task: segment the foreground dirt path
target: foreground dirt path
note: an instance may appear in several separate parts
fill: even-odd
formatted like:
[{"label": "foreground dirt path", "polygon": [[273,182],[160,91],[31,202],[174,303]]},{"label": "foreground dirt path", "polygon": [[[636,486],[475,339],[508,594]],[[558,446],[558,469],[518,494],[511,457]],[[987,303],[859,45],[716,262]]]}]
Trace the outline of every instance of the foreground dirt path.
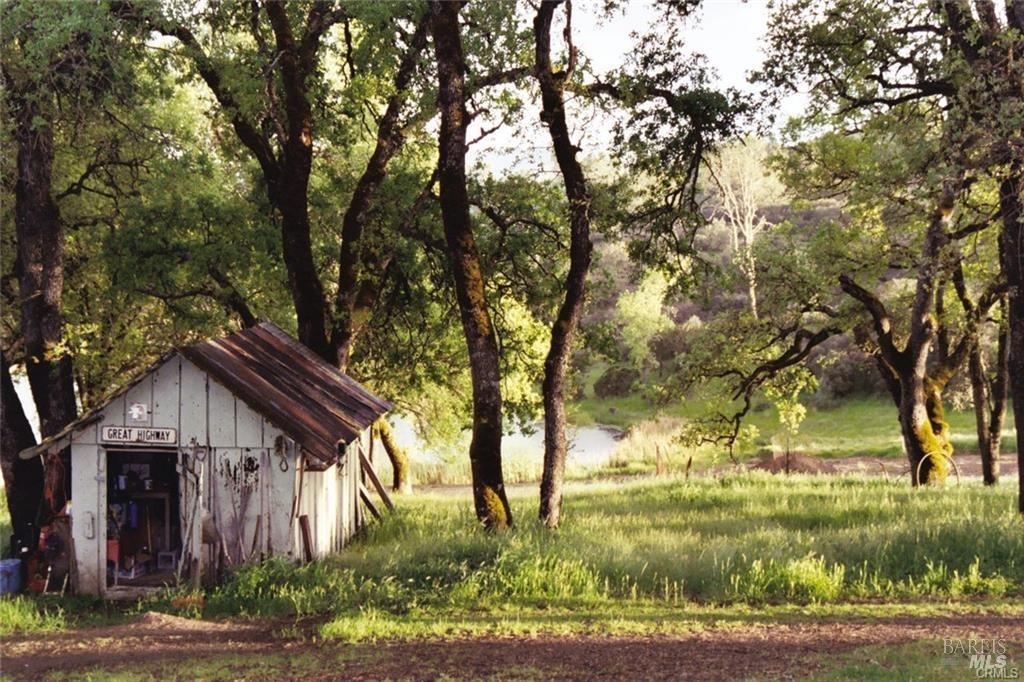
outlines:
[{"label": "foreground dirt path", "polygon": [[[3,674],[14,679],[41,679],[49,675],[73,678],[88,670],[136,672],[160,678],[194,679],[198,677],[230,679],[505,679],[797,679],[812,673],[836,655],[873,644],[896,645],[926,639],[935,640],[935,657],[941,656],[941,639],[951,637],[999,638],[1008,644],[1010,653],[1019,660],[1024,652],[1024,616],[963,615],[813,622],[705,630],[686,635],[629,637],[613,636],[548,636],[349,644],[305,639],[280,636],[281,623],[216,623],[192,621],[148,613],[139,622],[111,627],[82,629],[44,636],[7,638],[0,646]],[[223,668],[194,667],[215,657],[225,660]]]}]

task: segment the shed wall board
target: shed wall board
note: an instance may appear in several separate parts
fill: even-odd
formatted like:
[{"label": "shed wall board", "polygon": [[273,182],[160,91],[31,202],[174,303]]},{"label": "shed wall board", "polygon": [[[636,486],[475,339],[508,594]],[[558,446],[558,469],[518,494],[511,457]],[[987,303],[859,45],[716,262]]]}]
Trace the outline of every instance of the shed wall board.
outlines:
[{"label": "shed wall board", "polygon": [[[267,552],[274,555],[295,556],[293,543],[290,531],[296,462],[293,448],[289,448],[285,438],[277,428],[268,423],[264,423],[264,434],[269,460],[268,474],[265,478],[267,487],[265,528],[267,536]],[[282,447],[280,451],[275,447],[279,436],[282,440]]]},{"label": "shed wall board", "polygon": [[94,445],[99,442],[98,431],[99,427],[97,422],[86,425],[72,434],[72,444],[87,444]]},{"label": "shed wall board", "polygon": [[181,400],[180,379],[181,365],[180,356],[175,355],[153,372],[151,376],[152,384],[151,426],[162,428],[175,428],[179,433],[179,444],[183,443],[180,438],[179,405]]},{"label": "shed wall board", "polygon": [[235,396],[226,388],[211,378],[207,383],[207,390],[208,408],[207,413],[210,444],[215,447],[234,447],[236,443],[235,435],[236,403]]},{"label": "shed wall board", "polygon": [[261,415],[251,409],[242,400],[236,400],[236,443],[238,447],[258,448],[267,447],[263,440],[263,419]]},{"label": "shed wall board", "polygon": [[108,405],[102,410],[102,419],[97,423],[101,433],[104,426],[122,426],[126,425],[125,416],[125,395],[123,394],[118,396]]},{"label": "shed wall board", "polygon": [[72,468],[71,474],[73,495],[71,508],[72,530],[76,561],[75,589],[80,593],[101,594],[105,577],[106,515],[103,511],[106,505],[105,466],[105,457],[101,456],[103,449],[93,444],[73,443],[71,452]]},{"label": "shed wall board", "polygon": [[180,357],[180,391],[181,399],[179,407],[179,444],[184,446],[193,443],[207,447],[210,443],[208,435],[206,418],[207,406],[207,375],[186,359]]},{"label": "shed wall board", "polygon": [[247,561],[253,549],[253,540],[255,535],[257,556],[260,549],[257,525],[262,526],[262,522],[257,523],[265,503],[262,479],[267,475],[261,463],[265,458],[265,453],[258,449],[232,448],[214,448],[214,463],[211,484],[214,490],[214,502],[211,508],[217,527],[225,541],[227,553],[233,564]]}]

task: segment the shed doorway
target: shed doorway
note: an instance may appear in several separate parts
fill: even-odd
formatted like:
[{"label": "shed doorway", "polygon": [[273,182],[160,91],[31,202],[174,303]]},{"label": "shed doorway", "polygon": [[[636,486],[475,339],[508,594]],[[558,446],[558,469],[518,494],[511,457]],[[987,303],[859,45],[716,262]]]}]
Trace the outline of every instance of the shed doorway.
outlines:
[{"label": "shed doorway", "polygon": [[174,584],[181,555],[180,490],[177,469],[178,455],[176,451],[148,449],[107,449],[106,583],[108,588],[127,587],[161,587]]}]

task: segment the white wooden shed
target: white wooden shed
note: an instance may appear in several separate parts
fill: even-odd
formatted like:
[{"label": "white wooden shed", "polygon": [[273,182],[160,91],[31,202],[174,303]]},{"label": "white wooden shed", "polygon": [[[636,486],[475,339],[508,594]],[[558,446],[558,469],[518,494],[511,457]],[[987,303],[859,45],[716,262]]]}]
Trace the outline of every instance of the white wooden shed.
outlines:
[{"label": "white wooden shed", "polygon": [[342,549],[365,522],[361,498],[370,503],[362,479],[373,422],[391,406],[268,322],[226,337],[175,350],[60,433],[23,452],[21,457],[46,456],[71,447],[71,520],[73,544],[72,583],[79,593],[116,597],[186,579],[212,581],[223,567],[279,555],[306,561]]}]

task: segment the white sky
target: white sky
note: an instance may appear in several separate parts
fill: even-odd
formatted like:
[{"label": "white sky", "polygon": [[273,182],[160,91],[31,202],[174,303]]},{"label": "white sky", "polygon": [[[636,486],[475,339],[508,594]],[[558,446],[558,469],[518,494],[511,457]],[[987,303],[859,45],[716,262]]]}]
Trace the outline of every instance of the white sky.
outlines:
[{"label": "white sky", "polygon": [[[691,20],[685,35],[687,52],[705,55],[708,65],[717,76],[716,85],[748,92],[757,90],[747,80],[751,72],[759,68],[764,56],[762,43],[766,32],[769,13],[766,0],[705,0]],[[657,15],[649,0],[625,0],[623,9],[610,18],[600,18],[602,0],[576,0],[573,4],[573,36],[578,49],[589,59],[596,73],[610,72],[621,64],[633,44],[632,32],[645,32]],[[531,167],[549,173],[555,172],[549,138],[538,122],[539,109],[535,106],[527,109],[524,129],[499,131],[470,150],[469,163],[479,162],[495,173],[513,168],[524,171]],[[584,157],[600,154],[604,145],[609,141],[607,134],[608,123],[590,120],[587,113],[574,111],[569,103],[570,124],[575,142],[581,142]],[[806,97],[797,94],[783,101],[776,125],[781,126],[787,118],[801,112]],[[561,50],[560,33],[564,24],[564,14],[559,12],[553,29],[556,39],[554,49]],[[479,132],[481,124],[470,130],[469,136],[472,140]],[[526,157],[518,159],[513,154]]]},{"label": "white sky", "polygon": [[[766,3],[762,1],[713,0],[703,2],[688,32],[688,50],[706,55],[721,77],[722,84],[741,88],[745,84],[747,72],[760,62],[759,43],[766,27],[767,15]],[[633,0],[623,13],[602,24],[598,24],[593,11],[598,4],[595,0],[576,1],[574,8],[575,38],[581,50],[590,57],[599,71],[611,70],[617,66],[631,46],[630,33],[635,30],[643,30],[655,16],[649,3],[643,0]]]}]

